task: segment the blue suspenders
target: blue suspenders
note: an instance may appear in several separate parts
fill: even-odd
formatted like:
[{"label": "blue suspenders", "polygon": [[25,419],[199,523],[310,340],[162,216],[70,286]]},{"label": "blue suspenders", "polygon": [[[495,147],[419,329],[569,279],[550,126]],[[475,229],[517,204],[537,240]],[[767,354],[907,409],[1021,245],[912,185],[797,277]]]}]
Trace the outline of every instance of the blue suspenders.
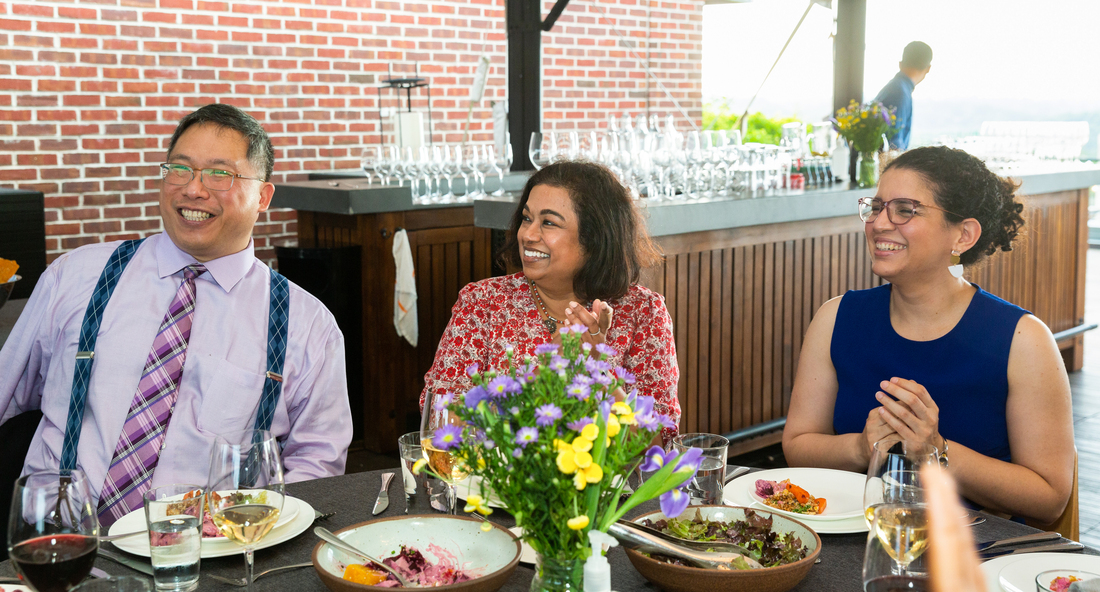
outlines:
[{"label": "blue suspenders", "polygon": [[[70,472],[77,466],[77,447],[81,432],[89,378],[94,357],[95,347],[103,312],[123,272],[143,239],[123,242],[110,257],[98,281],[85,314],[81,328],[71,396],[68,412],[60,468],[63,475]],[[281,393],[282,374],[285,358],[288,318],[288,280],[274,270],[270,270],[271,277],[267,355],[267,371],[261,400],[255,425],[256,429],[270,429],[278,399]]]}]

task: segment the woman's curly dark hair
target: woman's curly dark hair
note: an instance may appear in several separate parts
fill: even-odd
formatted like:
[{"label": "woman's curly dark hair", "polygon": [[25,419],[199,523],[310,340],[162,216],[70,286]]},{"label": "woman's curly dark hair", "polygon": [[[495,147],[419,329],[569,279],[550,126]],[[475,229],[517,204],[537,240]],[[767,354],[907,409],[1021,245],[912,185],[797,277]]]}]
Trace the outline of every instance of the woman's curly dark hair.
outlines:
[{"label": "woman's curly dark hair", "polygon": [[1020,184],[1008,178],[999,177],[989,170],[981,160],[964,151],[941,146],[929,146],[906,151],[893,160],[885,167],[884,172],[894,169],[910,170],[921,176],[928,184],[938,206],[949,211],[944,213],[947,223],[957,223],[966,218],[974,218],[981,224],[982,235],[972,248],[960,255],[962,265],[970,265],[999,250],[1010,251],[1025,222],[1021,214],[1024,207],[1016,193]]},{"label": "woman's curly dark hair", "polygon": [[516,267],[522,266],[517,235],[523,218],[523,210],[534,187],[544,185],[563,189],[570,195],[578,221],[578,238],[586,260],[573,279],[573,291],[577,297],[587,300],[612,300],[625,296],[630,286],[639,282],[641,270],[660,262],[663,257],[648,235],[644,221],[630,194],[614,174],[603,165],[582,161],[567,161],[549,165],[534,173],[527,181],[512,217],[500,257],[504,262]]}]

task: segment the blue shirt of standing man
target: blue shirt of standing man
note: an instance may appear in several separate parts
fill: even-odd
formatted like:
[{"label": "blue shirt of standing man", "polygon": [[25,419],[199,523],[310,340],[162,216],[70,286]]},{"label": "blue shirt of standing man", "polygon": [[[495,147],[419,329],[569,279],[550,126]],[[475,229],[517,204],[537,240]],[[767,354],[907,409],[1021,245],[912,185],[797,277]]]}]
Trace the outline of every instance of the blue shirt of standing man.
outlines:
[{"label": "blue shirt of standing man", "polygon": [[891,148],[906,150],[909,145],[912,121],[912,93],[916,85],[922,81],[929,71],[932,58],[932,49],[926,44],[919,41],[913,41],[904,48],[902,59],[899,63],[899,73],[883,87],[874,100],[883,103],[886,107],[895,109],[897,131],[890,140]]}]

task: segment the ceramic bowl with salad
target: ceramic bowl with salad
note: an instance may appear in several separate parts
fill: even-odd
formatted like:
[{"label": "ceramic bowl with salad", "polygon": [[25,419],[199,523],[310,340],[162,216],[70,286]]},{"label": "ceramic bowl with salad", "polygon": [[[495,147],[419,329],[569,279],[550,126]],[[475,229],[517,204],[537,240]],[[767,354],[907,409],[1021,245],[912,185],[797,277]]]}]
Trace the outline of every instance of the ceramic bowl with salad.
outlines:
[{"label": "ceramic bowl with salad", "polygon": [[627,555],[633,565],[646,579],[669,592],[692,592],[711,589],[748,590],[755,592],[786,592],[802,581],[812,567],[820,551],[821,539],[813,530],[800,522],[776,512],[755,508],[723,506],[691,506],[677,518],[670,520],[660,511],[637,516],[632,520],[681,538],[699,541],[723,541],[736,543],[749,549],[763,568],[736,570],[716,570],[700,568],[680,563],[670,558],[627,550]]}]

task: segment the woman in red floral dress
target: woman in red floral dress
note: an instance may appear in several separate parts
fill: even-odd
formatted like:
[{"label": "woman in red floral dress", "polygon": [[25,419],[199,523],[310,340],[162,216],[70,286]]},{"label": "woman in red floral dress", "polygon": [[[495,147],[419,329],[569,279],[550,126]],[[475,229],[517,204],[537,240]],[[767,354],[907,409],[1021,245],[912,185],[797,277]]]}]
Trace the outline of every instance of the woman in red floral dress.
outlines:
[{"label": "woman in red floral dress", "polygon": [[[504,366],[508,347],[520,358],[534,354],[536,345],[560,341],[559,328],[581,323],[590,329],[583,339],[594,347],[604,344],[616,350],[609,362],[628,371],[627,379],[640,395],[655,397],[654,409],[677,425],[681,414],[676,389],[679,376],[671,319],[661,296],[637,284],[642,269],[660,262],[660,255],[646,233],[644,225],[629,193],[612,173],[600,165],[582,162],[564,162],[546,166],[529,178],[511,222],[503,252],[505,262],[523,268],[521,273],[473,282],[462,289],[427,376],[420,406],[429,393],[436,397],[446,392],[465,393],[473,386],[466,371],[472,366],[485,370]],[[666,445],[677,433],[676,426],[661,430]]]}]

